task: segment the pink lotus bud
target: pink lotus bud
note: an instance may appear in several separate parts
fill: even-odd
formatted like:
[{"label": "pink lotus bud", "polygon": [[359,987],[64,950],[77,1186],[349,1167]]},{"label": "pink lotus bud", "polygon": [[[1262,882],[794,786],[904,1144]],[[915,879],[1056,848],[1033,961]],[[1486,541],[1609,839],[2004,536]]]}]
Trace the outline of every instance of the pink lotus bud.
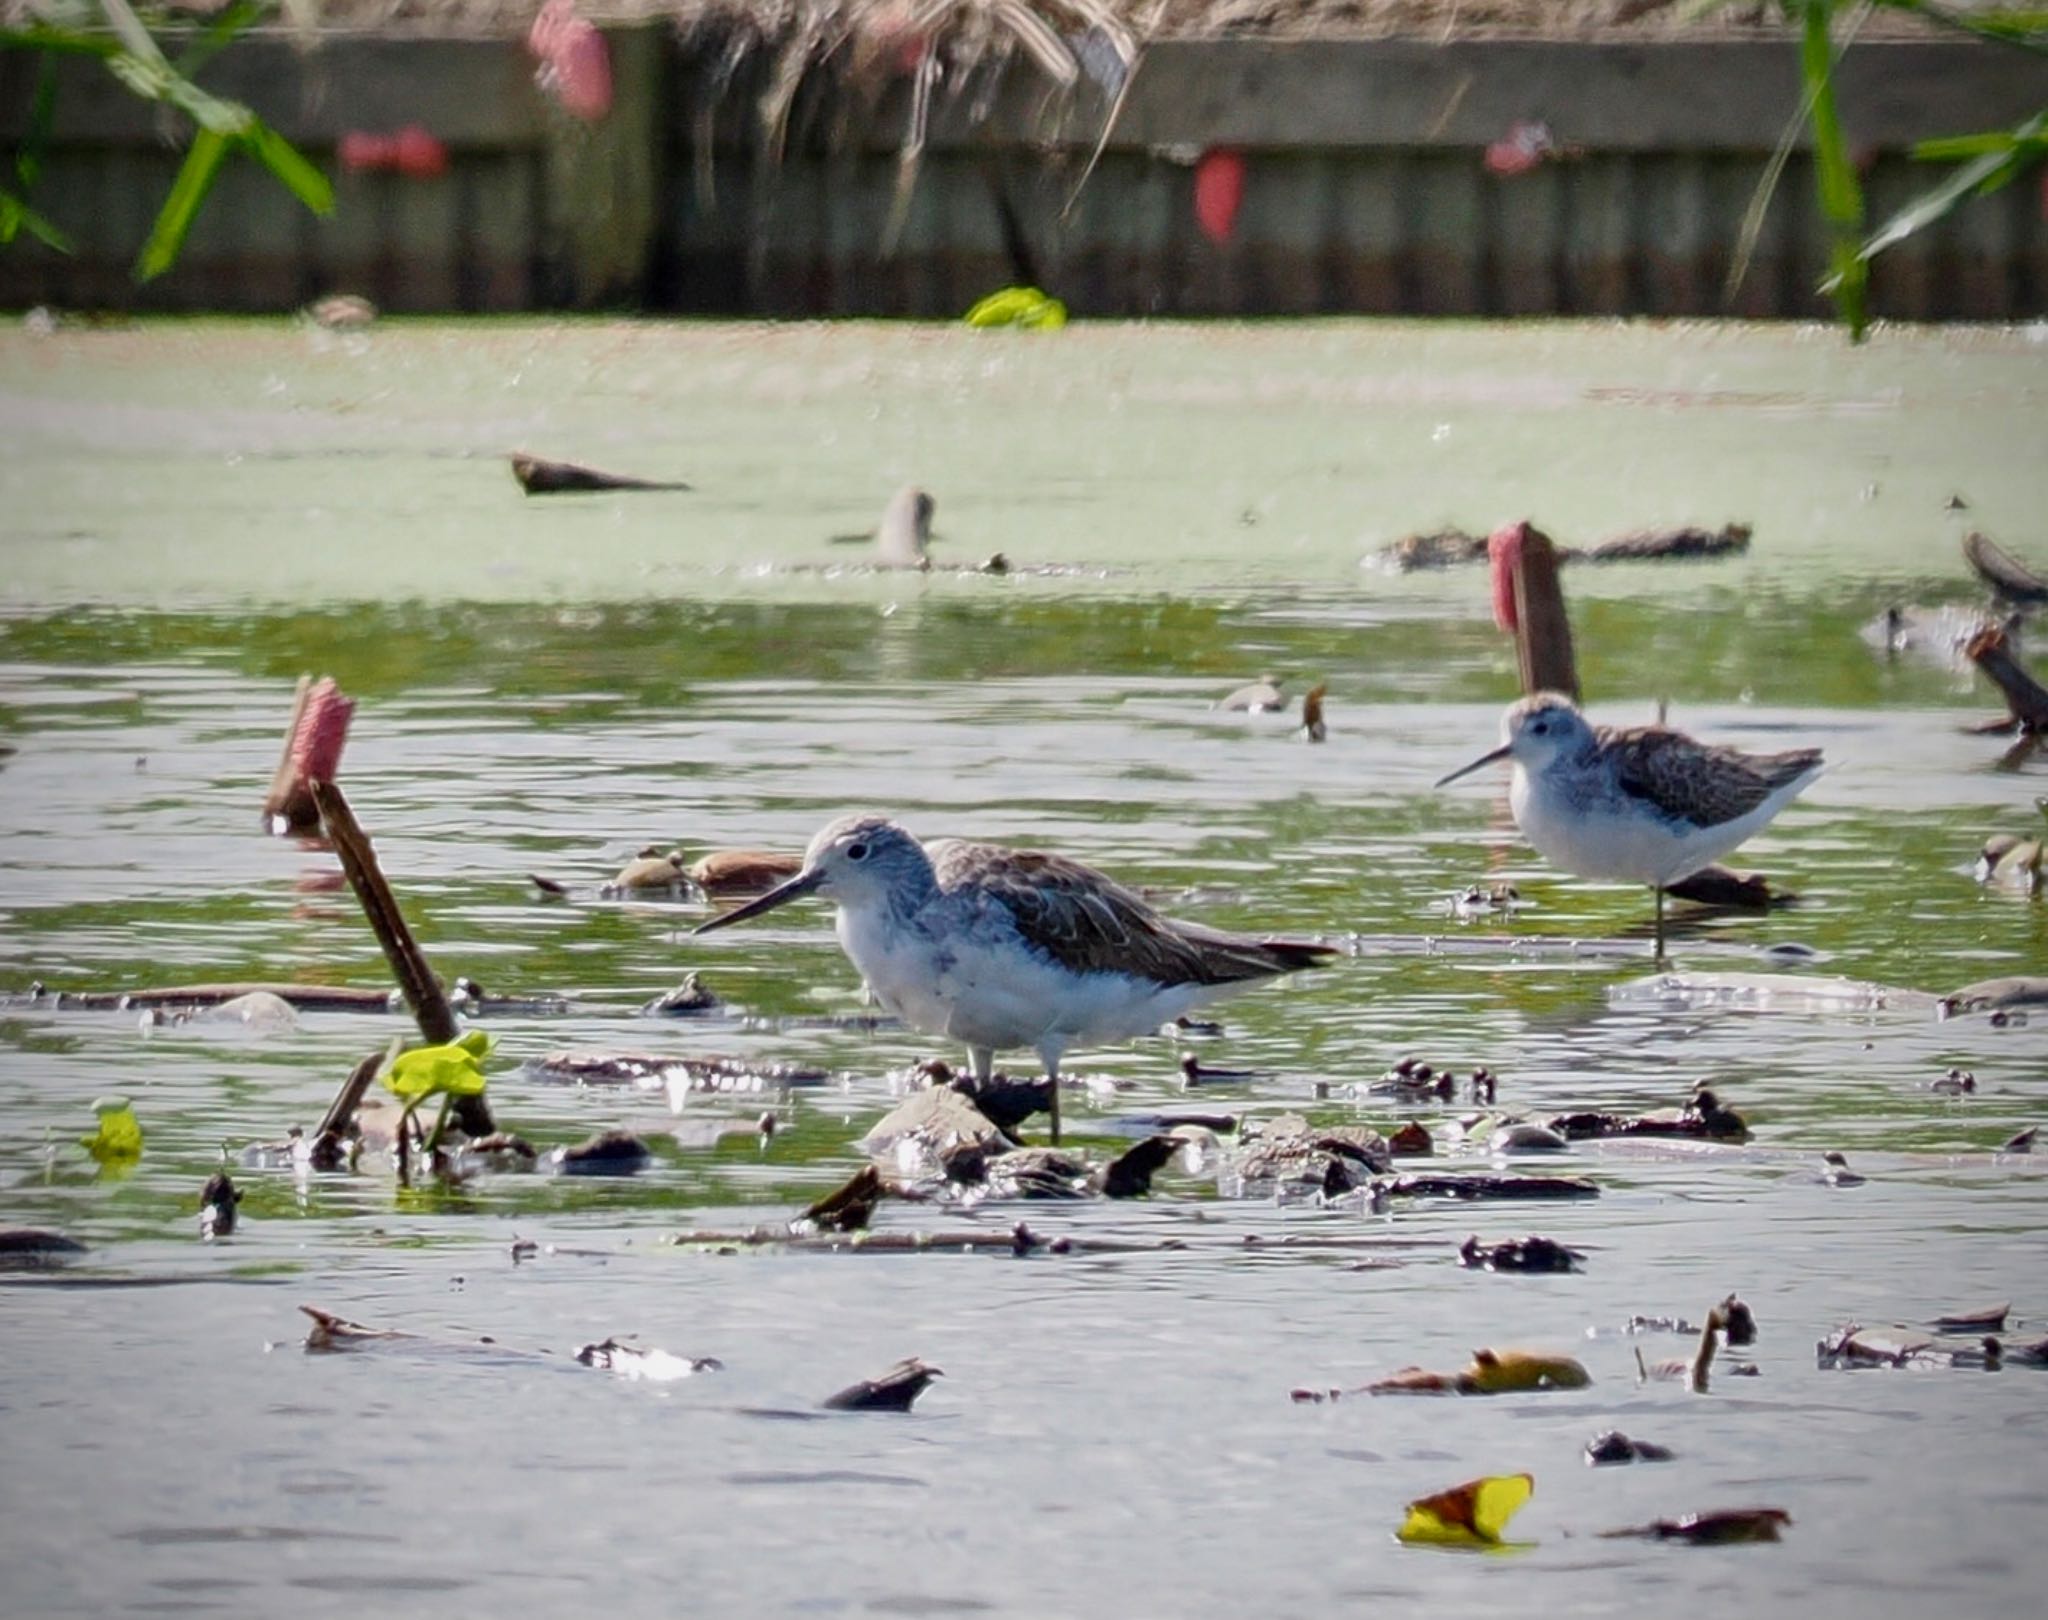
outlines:
[{"label": "pink lotus bud", "polygon": [[1212,148],[1204,153],[1196,164],[1194,179],[1194,205],[1197,222],[1204,235],[1219,246],[1229,242],[1244,195],[1247,173],[1246,161],[1239,151],[1226,148]]},{"label": "pink lotus bud", "polygon": [[574,0],[547,0],[532,26],[527,43],[528,51],[541,62],[536,81],[570,116],[589,122],[607,116],[614,98],[607,46],[601,32],[575,12]]},{"label": "pink lotus bud", "polygon": [[1488,552],[1493,611],[1497,628],[1512,635],[1518,628],[1514,578],[1529,531],[1528,522],[1519,520],[1502,526],[1489,535]]},{"label": "pink lotus bud", "polygon": [[1558,153],[1558,145],[1547,125],[1539,121],[1517,121],[1502,139],[1494,142],[1486,148],[1484,162],[1488,171],[1498,176],[1510,177],[1526,173],[1540,166],[1545,159]]},{"label": "pink lotus bud", "polygon": [[293,738],[291,752],[293,767],[301,780],[334,782],[355,701],[343,695],[332,677],[324,677],[311,688]]}]

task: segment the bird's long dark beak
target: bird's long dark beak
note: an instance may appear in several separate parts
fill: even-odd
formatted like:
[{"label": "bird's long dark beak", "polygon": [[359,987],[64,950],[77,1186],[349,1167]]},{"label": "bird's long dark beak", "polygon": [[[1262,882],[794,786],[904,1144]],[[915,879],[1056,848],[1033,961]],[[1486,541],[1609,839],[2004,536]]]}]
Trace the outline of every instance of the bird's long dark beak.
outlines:
[{"label": "bird's long dark beak", "polygon": [[1504,744],[1437,780],[1433,786],[1439,789],[1487,765],[1509,758],[1512,752],[1511,746]]},{"label": "bird's long dark beak", "polygon": [[751,901],[701,924],[692,931],[693,935],[699,935],[753,918],[813,892],[824,879],[821,869],[804,872]]}]

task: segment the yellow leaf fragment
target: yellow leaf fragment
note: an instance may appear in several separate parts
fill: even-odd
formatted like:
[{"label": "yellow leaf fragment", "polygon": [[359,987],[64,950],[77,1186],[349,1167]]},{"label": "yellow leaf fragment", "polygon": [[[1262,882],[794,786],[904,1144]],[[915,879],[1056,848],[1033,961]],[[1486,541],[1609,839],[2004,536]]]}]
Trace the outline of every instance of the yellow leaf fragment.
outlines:
[{"label": "yellow leaf fragment", "polygon": [[1408,1504],[1408,1517],[1397,1533],[1398,1540],[1410,1544],[1481,1546],[1499,1545],[1507,1523],[1533,1493],[1533,1475],[1484,1476]]},{"label": "yellow leaf fragment", "polygon": [[1584,1366],[1573,1358],[1511,1349],[1502,1350],[1476,1349],[1471,1363],[1459,1377],[1458,1386],[1462,1394],[1498,1394],[1556,1388],[1571,1389],[1587,1387],[1592,1379]]},{"label": "yellow leaf fragment", "polygon": [[110,1096],[95,1100],[93,1109],[97,1117],[97,1129],[79,1140],[96,1161],[103,1163],[132,1161],[139,1158],[143,1150],[143,1132],[127,1098]]},{"label": "yellow leaf fragment", "polygon": [[487,1084],[481,1061],[490,1046],[490,1037],[480,1032],[471,1032],[455,1043],[420,1047],[403,1052],[387,1068],[383,1078],[387,1089],[410,1103],[437,1095],[481,1095]]}]

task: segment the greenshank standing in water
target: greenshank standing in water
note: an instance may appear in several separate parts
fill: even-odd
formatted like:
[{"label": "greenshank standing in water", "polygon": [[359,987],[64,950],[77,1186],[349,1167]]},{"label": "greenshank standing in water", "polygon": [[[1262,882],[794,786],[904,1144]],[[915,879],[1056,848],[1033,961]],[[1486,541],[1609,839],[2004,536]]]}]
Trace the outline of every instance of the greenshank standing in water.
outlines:
[{"label": "greenshank standing in water", "polygon": [[755,900],[697,927],[699,934],[756,916],[811,893],[836,901],[838,942],[882,1007],[915,1028],[964,1042],[978,1079],[990,1079],[997,1050],[1033,1047],[1051,1079],[1052,1140],[1059,1141],[1059,1062],[1071,1045],[1124,1039],[1152,1031],[1205,1001],[1273,976],[1310,967],[1335,952],[1325,945],[1255,939],[1163,917],[1133,893],[1097,871],[1059,856],[954,839],[926,845],[883,816],[855,815],[832,822],[811,841],[801,874]]},{"label": "greenshank standing in water", "polygon": [[1440,788],[1496,760],[1514,762],[1510,807],[1522,833],[1545,859],[1577,876],[1645,883],[1656,892],[1656,958],[1664,959],[1664,889],[1728,854],[1771,821],[1823,768],[1822,754],[1810,748],[1756,756],[1660,727],[1618,728],[1591,725],[1567,697],[1545,691],[1512,704],[1502,719],[1502,745],[1439,780]]}]

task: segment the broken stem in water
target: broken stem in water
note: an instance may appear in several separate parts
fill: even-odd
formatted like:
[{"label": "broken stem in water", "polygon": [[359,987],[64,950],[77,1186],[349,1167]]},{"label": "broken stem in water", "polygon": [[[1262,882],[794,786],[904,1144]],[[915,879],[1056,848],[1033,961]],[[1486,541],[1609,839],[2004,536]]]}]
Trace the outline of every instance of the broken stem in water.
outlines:
[{"label": "broken stem in water", "polygon": [[[444,990],[422,953],[376,860],[373,849],[337,784],[315,779],[310,786],[332,844],[427,1044],[444,1045],[455,1042],[462,1031]],[[456,1122],[468,1136],[489,1135],[496,1127],[482,1095],[463,1095],[454,1101]]]}]

